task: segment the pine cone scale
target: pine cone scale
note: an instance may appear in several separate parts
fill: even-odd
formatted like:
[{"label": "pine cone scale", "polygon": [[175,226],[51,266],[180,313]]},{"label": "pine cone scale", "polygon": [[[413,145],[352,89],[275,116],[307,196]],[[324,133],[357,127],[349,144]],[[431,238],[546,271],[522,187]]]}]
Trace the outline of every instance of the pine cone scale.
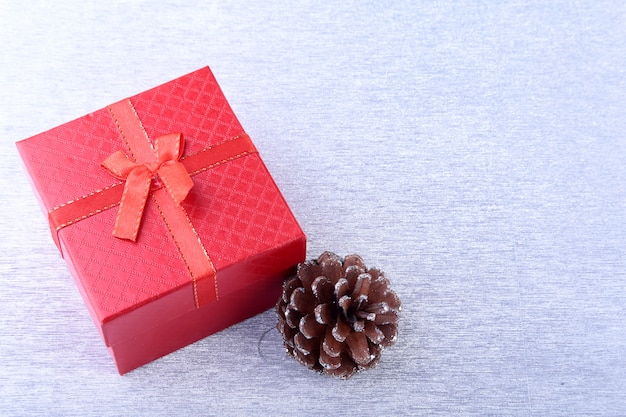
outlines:
[{"label": "pine cone scale", "polygon": [[333,357],[338,357],[342,352],[343,348],[343,344],[335,338],[332,332],[332,328],[328,327],[322,343],[322,349],[329,355]]},{"label": "pine cone scale", "polygon": [[391,310],[387,302],[378,302],[376,303],[371,303],[366,306],[362,311],[369,313],[376,314],[383,314],[388,312]]},{"label": "pine cone scale", "polygon": [[355,285],[359,275],[366,269],[362,268],[361,268],[356,265],[352,265],[352,266],[347,267],[344,273],[345,277],[345,278],[348,282],[351,288],[354,288]]},{"label": "pine cone scale", "polygon": [[365,264],[362,258],[358,255],[347,255],[344,259],[343,266],[347,273],[347,269],[352,267],[354,266],[358,268],[358,269],[362,269],[365,270],[366,268]]},{"label": "pine cone scale", "polygon": [[363,273],[358,276],[356,283],[352,292],[352,297],[355,301],[366,300],[368,296],[370,287],[371,280],[371,276],[367,273]]},{"label": "pine cone scale", "polygon": [[357,370],[357,365],[350,358],[347,354],[343,354],[340,359],[341,363],[340,367],[339,367],[334,370],[326,370],[325,372],[330,375],[346,379],[350,378]]},{"label": "pine cone scale", "polygon": [[287,348],[288,347],[293,348],[293,340],[297,332],[297,330],[293,328],[289,327],[285,322],[279,329],[279,330],[283,336]]},{"label": "pine cone scale", "polygon": [[378,314],[373,322],[377,325],[390,324],[394,324],[396,323],[398,318],[396,314],[393,312],[389,312],[391,313],[379,314]]},{"label": "pine cone scale", "polygon": [[352,358],[357,364],[362,366],[366,365],[373,360],[373,355],[371,355],[368,343],[365,334],[360,332],[354,332],[349,335],[346,339],[347,344]]},{"label": "pine cone scale", "polygon": [[311,368],[315,367],[317,363],[317,357],[319,354],[319,352],[311,352],[313,353],[307,355],[296,349],[294,349],[293,352],[294,356],[299,362],[308,367]]},{"label": "pine cone scale", "polygon": [[334,319],[336,309],[334,305],[330,303],[320,304],[316,306],[314,312],[316,320],[318,323],[327,325],[331,324]]},{"label": "pine cone scale", "polygon": [[351,332],[351,328],[344,320],[340,318],[341,319],[337,319],[336,323],[331,332],[333,337],[339,342],[344,342],[347,336]]},{"label": "pine cone scale", "polygon": [[397,324],[389,324],[387,325],[383,325],[377,326],[379,329],[385,335],[384,340],[379,343],[383,346],[387,347],[395,343],[397,335]]},{"label": "pine cone scale", "polygon": [[325,349],[321,349],[320,352],[319,362],[325,370],[333,370],[338,368],[342,365],[340,354],[334,357],[328,354]]},{"label": "pine cone scale", "polygon": [[349,319],[349,316],[351,308],[353,304],[353,301],[351,297],[347,295],[345,295],[340,298],[339,299],[337,303],[343,316],[347,319]]},{"label": "pine cone scale", "polygon": [[302,334],[308,339],[320,337],[325,333],[326,326],[317,322],[314,314],[310,314],[301,318],[299,325],[299,329]]},{"label": "pine cone scale", "polygon": [[308,355],[318,347],[314,340],[308,339],[301,333],[297,333],[294,339],[294,347],[304,355]]},{"label": "pine cone scale", "polygon": [[334,296],[335,288],[329,279],[323,276],[320,276],[313,281],[311,288],[313,292],[319,303],[327,303],[332,301]]},{"label": "pine cone scale", "polygon": [[290,302],[291,296],[294,290],[302,286],[300,279],[296,276],[290,279],[285,283],[283,291],[282,298],[283,302],[288,304]]},{"label": "pine cone scale", "polygon": [[346,278],[342,278],[338,280],[337,279],[334,289],[335,296],[337,300],[340,299],[348,294],[350,290],[350,286],[348,280],[344,279]]},{"label": "pine cone scale", "polygon": [[389,285],[389,281],[382,276],[376,278],[372,275],[371,270],[368,272],[373,279],[370,290],[370,293],[380,295],[378,296],[384,297],[385,294]]},{"label": "pine cone scale", "polygon": [[386,302],[392,312],[393,311],[399,313],[401,309],[401,302],[400,300],[395,293],[389,291],[386,295]]},{"label": "pine cone scale", "polygon": [[302,316],[297,310],[293,309],[286,309],[284,315],[286,324],[290,327],[294,329],[298,327]]},{"label": "pine cone scale", "polygon": [[302,287],[294,290],[292,293],[290,301],[290,307],[303,314],[307,314],[313,312],[316,305],[316,301],[314,295],[309,291]]},{"label": "pine cone scale", "polygon": [[298,265],[297,272],[297,277],[301,283],[305,288],[309,288],[314,280],[316,278],[321,275],[321,268],[317,265],[312,264],[308,263],[303,263]]},{"label": "pine cone scale", "polygon": [[367,321],[365,324],[364,333],[368,338],[370,340],[374,343],[378,344],[378,343],[382,342],[385,337],[385,335],[382,330],[381,330],[371,321]]},{"label": "pine cone scale", "polygon": [[355,317],[359,319],[371,321],[375,320],[376,314],[372,312],[368,312],[363,310],[359,310],[355,313]]}]

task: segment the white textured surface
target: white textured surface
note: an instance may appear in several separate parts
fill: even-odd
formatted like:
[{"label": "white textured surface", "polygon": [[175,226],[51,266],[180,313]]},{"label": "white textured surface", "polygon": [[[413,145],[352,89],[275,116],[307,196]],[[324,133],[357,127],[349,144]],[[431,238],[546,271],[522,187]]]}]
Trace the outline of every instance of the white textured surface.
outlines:
[{"label": "white textured surface", "polygon": [[[374,2],[303,2],[296,7],[286,2],[102,2],[4,1],[0,6],[0,171],[2,237],[0,241],[0,415],[411,415],[626,416],[626,5],[621,1],[526,2],[397,2],[384,6]],[[355,252],[386,272],[404,303],[399,344],[385,352],[378,368],[343,382],[314,374],[284,356],[271,310],[120,378],[57,251],[17,158],[14,142],[206,65],[210,65],[240,120],[256,144],[309,238],[309,258],[329,249],[343,255]]]}]

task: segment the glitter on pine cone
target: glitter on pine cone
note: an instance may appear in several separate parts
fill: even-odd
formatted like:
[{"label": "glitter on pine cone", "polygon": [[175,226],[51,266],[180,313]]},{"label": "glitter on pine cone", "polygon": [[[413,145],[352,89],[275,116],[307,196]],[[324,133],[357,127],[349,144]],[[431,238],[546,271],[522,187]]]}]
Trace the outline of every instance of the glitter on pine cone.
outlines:
[{"label": "glitter on pine cone", "polygon": [[279,318],[277,327],[283,337],[287,352],[307,367],[327,374],[345,379],[350,378],[355,372],[373,367],[378,363],[383,349],[395,343],[397,337],[398,323],[401,302],[394,292],[388,288],[389,282],[382,271],[375,268],[367,268],[359,255],[349,255],[343,259],[331,252],[325,252],[318,259],[299,264],[296,275],[285,282],[282,297],[277,301],[276,310]]}]

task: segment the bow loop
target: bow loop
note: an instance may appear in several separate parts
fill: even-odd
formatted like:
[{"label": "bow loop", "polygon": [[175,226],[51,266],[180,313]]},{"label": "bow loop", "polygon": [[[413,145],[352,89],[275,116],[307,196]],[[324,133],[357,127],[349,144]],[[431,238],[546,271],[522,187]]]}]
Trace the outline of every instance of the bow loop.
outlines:
[{"label": "bow loop", "polygon": [[171,133],[157,137],[155,141],[155,150],[157,157],[157,161],[161,164],[168,161],[178,161],[182,156],[184,148],[184,138],[182,133]]},{"label": "bow loop", "polygon": [[182,133],[171,133],[156,138],[155,143],[154,158],[152,162],[139,163],[132,161],[121,151],[116,152],[103,161],[102,166],[115,177],[125,182],[123,194],[120,202],[120,206],[113,231],[113,235],[119,238],[136,241],[140,223],[150,190],[153,178],[157,175],[165,186],[176,205],[180,205],[186,197],[193,186],[193,182],[185,167],[179,160],[182,155],[184,147],[184,139]]},{"label": "bow loop", "polygon": [[103,161],[102,166],[107,169],[108,172],[118,179],[125,180],[132,169],[138,165],[129,159],[123,151],[117,151],[111,155]]}]

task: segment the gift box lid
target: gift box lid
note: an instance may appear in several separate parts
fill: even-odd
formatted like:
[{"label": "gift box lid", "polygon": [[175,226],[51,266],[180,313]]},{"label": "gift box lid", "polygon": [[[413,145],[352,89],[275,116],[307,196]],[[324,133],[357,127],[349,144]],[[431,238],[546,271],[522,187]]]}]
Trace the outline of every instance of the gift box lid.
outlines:
[{"label": "gift box lid", "polygon": [[[111,235],[119,208],[117,204],[104,207],[57,231],[61,250],[75,278],[95,321],[99,323],[106,343],[115,343],[114,331],[108,332],[105,325],[145,307],[139,316],[144,326],[155,326],[167,316],[173,317],[198,307],[189,291],[191,279],[187,263],[170,234],[167,222],[156,199],[148,198],[135,243]],[[264,272],[271,273],[274,264],[281,269],[280,260],[265,259],[263,254],[271,254],[295,241],[304,242],[304,234],[256,150],[207,166],[192,176],[193,186],[181,204],[216,272],[215,284],[218,296],[226,295],[260,277]],[[131,155],[109,106],[17,143],[18,148],[45,214],[72,202],[120,186],[120,182],[102,167],[102,162],[120,149]],[[183,132],[184,148],[181,160],[246,135],[209,68],[199,70],[129,98],[129,103],[150,140],[174,132]],[[247,262],[255,265],[255,274],[240,266]]]}]

